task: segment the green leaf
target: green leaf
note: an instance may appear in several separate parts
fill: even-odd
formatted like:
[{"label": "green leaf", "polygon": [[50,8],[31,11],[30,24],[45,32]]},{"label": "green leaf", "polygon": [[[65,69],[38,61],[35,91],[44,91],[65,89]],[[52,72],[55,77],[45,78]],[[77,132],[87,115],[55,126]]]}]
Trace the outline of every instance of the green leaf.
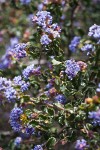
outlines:
[{"label": "green leaf", "polygon": [[47,143],[47,147],[50,148],[52,148],[56,143],[56,139],[54,137],[50,137]]},{"label": "green leaf", "polygon": [[61,64],[61,62],[54,59],[52,61],[53,65],[57,65]]}]

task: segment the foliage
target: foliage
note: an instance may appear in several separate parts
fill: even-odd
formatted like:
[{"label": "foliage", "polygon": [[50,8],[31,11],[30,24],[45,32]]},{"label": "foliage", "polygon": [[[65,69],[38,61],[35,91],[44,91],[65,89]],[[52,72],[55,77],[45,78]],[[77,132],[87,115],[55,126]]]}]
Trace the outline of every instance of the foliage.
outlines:
[{"label": "foliage", "polygon": [[10,131],[9,141],[5,141],[7,136],[2,132],[0,135],[0,146],[6,150],[12,150],[16,149],[23,150],[62,150],[66,149],[87,150],[100,150],[100,67],[100,31],[99,20],[100,16],[99,9],[100,0],[46,0],[42,1],[26,0],[10,0],[9,2],[5,0],[0,0],[1,5],[0,8],[1,13],[0,20],[1,21],[0,28],[0,36],[1,50],[6,49],[0,60],[0,107],[6,108],[8,104],[13,108],[9,114],[9,122],[12,128]]}]

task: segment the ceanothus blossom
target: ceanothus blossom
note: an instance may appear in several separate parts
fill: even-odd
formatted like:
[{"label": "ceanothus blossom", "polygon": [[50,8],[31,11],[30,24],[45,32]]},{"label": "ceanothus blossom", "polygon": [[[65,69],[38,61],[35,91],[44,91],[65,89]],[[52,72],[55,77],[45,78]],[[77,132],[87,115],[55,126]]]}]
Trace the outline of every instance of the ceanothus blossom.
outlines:
[{"label": "ceanothus blossom", "polygon": [[69,79],[72,80],[78,73],[81,69],[80,68],[79,64],[76,62],[74,61],[76,60],[74,60],[70,59],[72,60],[67,60],[65,65],[66,67],[65,73],[67,74]]},{"label": "ceanothus blossom", "polygon": [[89,36],[94,38],[98,40],[100,40],[100,26],[95,24],[93,25],[89,28],[89,33],[88,34]]},{"label": "ceanothus blossom", "polygon": [[9,102],[15,102],[15,101],[17,97],[17,92],[13,87],[9,87],[5,89],[4,94],[8,101]]},{"label": "ceanothus blossom", "polygon": [[43,150],[42,146],[40,145],[36,145],[33,150]]},{"label": "ceanothus blossom", "polygon": [[21,76],[17,76],[16,78],[15,76],[13,80],[15,85],[20,86],[22,92],[26,91],[27,90],[28,90],[30,83],[29,82],[25,82],[22,78]]},{"label": "ceanothus blossom", "polygon": [[42,34],[40,41],[42,45],[47,45],[51,43],[53,41],[47,36],[49,35],[45,34],[43,36]]},{"label": "ceanothus blossom", "polygon": [[27,77],[30,77],[32,75],[40,75],[40,67],[34,68],[34,64],[30,65],[24,69],[22,73],[24,78],[27,79],[29,78]]},{"label": "ceanothus blossom", "polygon": [[66,97],[62,94],[58,94],[55,98],[55,100],[62,104],[65,104],[67,100],[66,101]]},{"label": "ceanothus blossom", "polygon": [[52,17],[50,13],[51,12],[43,11],[38,11],[35,17],[34,15],[32,21],[36,23],[40,26],[44,28],[48,27],[47,26],[52,24]]},{"label": "ceanothus blossom", "polygon": [[23,112],[22,108],[16,107],[14,107],[11,112],[10,115],[10,123],[11,125],[13,130],[17,132],[20,132],[22,128],[21,124],[20,117],[23,113]]},{"label": "ceanothus blossom", "polygon": [[12,87],[12,83],[11,80],[7,80],[6,78],[0,77],[0,91],[3,92],[4,95],[8,101],[9,102],[14,102],[16,100],[17,96],[15,95],[17,95],[17,91]]},{"label": "ceanothus blossom", "polygon": [[89,112],[89,116],[88,116],[91,120],[92,118],[92,124],[95,126],[100,126],[100,109],[97,111],[95,111]]},{"label": "ceanothus blossom", "polygon": [[26,130],[25,128],[25,133],[29,135],[30,135],[34,134],[35,130],[32,126],[33,125],[27,125]]},{"label": "ceanothus blossom", "polygon": [[13,49],[10,50],[12,53],[14,57],[18,59],[23,58],[27,56],[26,48],[27,44],[23,43],[18,43],[20,44],[15,45]]},{"label": "ceanothus blossom", "polygon": [[75,52],[77,47],[80,42],[80,38],[81,39],[79,36],[75,36],[72,40],[69,46],[70,51]]},{"label": "ceanothus blossom", "polygon": [[16,147],[20,147],[21,141],[22,143],[22,138],[20,137],[16,137],[15,141],[14,139],[14,144]]},{"label": "ceanothus blossom", "polygon": [[80,49],[83,51],[94,51],[95,48],[94,47],[92,44],[86,44]]},{"label": "ceanothus blossom", "polygon": [[75,150],[83,150],[88,147],[87,142],[86,140],[82,139],[80,140],[78,140],[76,141]]}]

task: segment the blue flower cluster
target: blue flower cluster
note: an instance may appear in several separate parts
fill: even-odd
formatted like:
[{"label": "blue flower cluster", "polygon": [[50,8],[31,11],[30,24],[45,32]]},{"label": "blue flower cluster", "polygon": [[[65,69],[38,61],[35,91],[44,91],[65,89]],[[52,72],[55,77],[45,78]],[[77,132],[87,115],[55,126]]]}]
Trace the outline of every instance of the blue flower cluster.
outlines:
[{"label": "blue flower cluster", "polygon": [[86,140],[82,139],[81,140],[77,140],[75,147],[76,150],[83,150],[88,147],[87,142]]},{"label": "blue flower cluster", "polygon": [[41,36],[40,42],[42,43],[40,44],[47,45],[50,43],[51,43],[52,40],[49,38],[47,34],[43,34],[45,35]]},{"label": "blue flower cluster", "polygon": [[29,79],[27,78],[31,75],[40,75],[40,67],[34,68],[34,64],[33,64],[29,66],[24,69],[22,73],[24,78],[27,79]]},{"label": "blue flower cluster", "polygon": [[50,12],[44,11],[40,11],[38,12],[37,12],[36,16],[34,16],[32,21],[36,23],[40,26],[44,28],[48,27],[47,26],[52,24],[52,15],[51,17]]},{"label": "blue flower cluster", "polygon": [[17,107],[13,108],[10,114],[10,123],[12,127],[13,130],[17,132],[20,132],[22,128],[21,124],[20,123],[20,115],[23,114],[23,110],[21,108]]},{"label": "blue flower cluster", "polygon": [[79,65],[76,61],[75,63],[75,60],[67,60],[66,62],[66,66],[65,64],[66,68],[65,73],[67,74],[69,79],[72,80],[78,73],[78,72],[81,70]]},{"label": "blue flower cluster", "polygon": [[72,40],[69,46],[70,51],[75,52],[79,43],[80,43],[80,39],[81,39],[79,36],[75,36]]},{"label": "blue flower cluster", "polygon": [[22,78],[21,76],[18,76],[13,79],[15,85],[20,86],[22,92],[23,92],[27,90],[28,90],[28,89],[30,85],[30,83],[29,82],[25,82]]},{"label": "blue flower cluster", "polygon": [[0,69],[4,70],[5,69],[11,67],[12,63],[12,52],[9,50],[13,49],[16,44],[18,44],[18,38],[16,37],[14,37],[10,39],[10,44],[8,47],[7,45],[6,52],[2,57],[0,60]]},{"label": "blue flower cluster", "polygon": [[55,100],[61,103],[61,104],[65,104],[66,102],[67,101],[65,96],[61,94],[58,94],[55,98]]},{"label": "blue flower cluster", "polygon": [[11,65],[11,54],[9,53],[7,53],[3,55],[0,61],[0,69],[3,70],[10,67]]},{"label": "blue flower cluster", "polygon": [[11,87],[12,84],[11,81],[6,79],[7,78],[1,77],[0,78],[0,91],[4,91],[8,86],[8,88]]},{"label": "blue flower cluster", "polygon": [[22,73],[24,78],[27,79],[28,79],[28,78],[32,73],[34,69],[34,64],[33,64],[29,66],[24,69]]},{"label": "blue flower cluster", "polygon": [[89,112],[89,116],[88,116],[91,120],[92,118],[92,124],[95,126],[100,126],[100,110],[96,111]]},{"label": "blue flower cluster", "polygon": [[8,86],[5,90],[4,94],[8,101],[9,102],[15,102],[16,98],[17,98],[16,93],[17,95],[17,91],[11,86],[9,88]]},{"label": "blue flower cluster", "polygon": [[32,126],[33,125],[28,125],[25,130],[25,133],[30,135],[34,134],[35,130]]},{"label": "blue flower cluster", "polygon": [[48,90],[53,87],[53,84],[52,83],[48,83],[46,86],[46,90],[47,88]]},{"label": "blue flower cluster", "polygon": [[15,45],[13,49],[10,50],[12,53],[14,57],[18,59],[23,58],[27,56],[26,49],[25,51],[27,44],[23,43],[21,43],[16,45]]},{"label": "blue flower cluster", "polygon": [[86,44],[80,49],[83,51],[94,51],[95,48],[94,47],[92,44]]},{"label": "blue flower cluster", "polygon": [[40,11],[35,15],[37,16],[34,16],[32,21],[36,23],[41,27],[42,27],[43,32],[43,36],[42,34],[40,41],[42,45],[47,45],[52,42],[52,39],[57,38],[61,37],[60,36],[60,34],[58,34],[62,31],[61,30],[57,23],[52,24],[52,15],[51,17],[50,12],[44,11]]},{"label": "blue flower cluster", "polygon": [[20,137],[16,137],[15,141],[14,139],[14,144],[16,147],[20,147],[21,141],[22,143],[22,138]]},{"label": "blue flower cluster", "polygon": [[88,34],[89,36],[94,38],[98,40],[99,42],[100,38],[100,26],[99,26],[95,24],[93,25],[89,28],[89,33]]},{"label": "blue flower cluster", "polygon": [[0,92],[1,90],[6,98],[7,98],[8,102],[14,102],[16,99],[16,94],[17,94],[16,90],[12,87],[12,82],[9,80],[8,80],[5,78],[0,77]]},{"label": "blue flower cluster", "polygon": [[32,1],[30,0],[20,0],[21,3],[26,5],[30,3]]},{"label": "blue flower cluster", "polygon": [[36,145],[33,150],[43,150],[42,146],[40,145]]}]

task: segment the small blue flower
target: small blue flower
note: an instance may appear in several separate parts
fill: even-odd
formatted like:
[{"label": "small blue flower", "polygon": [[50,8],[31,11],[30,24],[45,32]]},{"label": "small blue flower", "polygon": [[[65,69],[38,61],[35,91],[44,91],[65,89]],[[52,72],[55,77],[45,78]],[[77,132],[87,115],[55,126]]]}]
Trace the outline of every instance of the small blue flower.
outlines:
[{"label": "small blue flower", "polygon": [[49,83],[46,85],[46,89],[49,89],[53,87],[53,84],[51,83]]},{"label": "small blue flower", "polygon": [[27,56],[26,49],[25,51],[27,44],[23,43],[21,43],[16,45],[15,44],[14,48],[13,48],[9,51],[13,53],[11,54],[16,58],[18,59],[23,58]]},{"label": "small blue flower", "polygon": [[23,92],[27,90],[28,90],[28,89],[30,85],[30,83],[29,82],[25,82],[22,78],[21,76],[18,76],[13,79],[15,85],[20,86],[22,92]]},{"label": "small blue flower", "polygon": [[0,69],[3,70],[10,67],[11,65],[11,61],[12,63],[11,58],[12,57],[11,54],[8,52],[7,52],[1,57],[0,62]]},{"label": "small blue flower", "polygon": [[15,141],[14,139],[14,144],[16,147],[20,147],[21,141],[22,143],[22,138],[20,137],[16,137]]},{"label": "small blue flower", "polygon": [[28,125],[26,128],[25,132],[27,132],[25,133],[31,135],[34,134],[35,130],[32,126],[33,125]]},{"label": "small blue flower", "polygon": [[38,11],[36,15],[37,16],[34,16],[32,21],[36,23],[40,26],[44,28],[47,28],[45,27],[52,24],[52,15],[51,17],[50,12],[44,11]]},{"label": "small blue flower", "polygon": [[75,36],[72,40],[69,46],[70,51],[75,52],[77,47],[80,42],[80,38],[81,39],[79,36]]},{"label": "small blue flower", "polygon": [[38,6],[38,10],[41,11],[42,11],[44,5],[42,4],[44,3],[40,3]]},{"label": "small blue flower", "polygon": [[60,94],[58,94],[55,98],[55,100],[61,103],[61,104],[65,104],[66,102],[66,97],[64,95]]},{"label": "small blue flower", "polygon": [[88,35],[96,39],[99,39],[100,41],[100,26],[99,26],[95,24],[93,25],[89,28],[89,32]]},{"label": "small blue flower", "polygon": [[33,150],[43,150],[42,146],[40,145],[36,145]]},{"label": "small blue flower", "polygon": [[13,130],[17,132],[20,132],[22,128],[21,124],[20,123],[20,115],[23,114],[23,110],[21,108],[17,107],[13,108],[10,114],[10,123],[12,127]]},{"label": "small blue flower", "polygon": [[100,126],[100,110],[96,111],[89,112],[89,116],[88,117],[92,120],[92,124],[95,126]]},{"label": "small blue flower", "polygon": [[84,150],[87,146],[88,148],[87,141],[83,139],[82,139],[81,140],[77,140],[76,142],[75,149],[78,150]]},{"label": "small blue flower", "polygon": [[24,69],[22,73],[24,78],[27,79],[28,79],[28,78],[32,73],[34,69],[34,64],[33,64],[29,66]]},{"label": "small blue flower", "polygon": [[47,36],[49,35],[45,34],[43,36],[42,34],[40,41],[42,45],[47,45],[51,43],[53,41]]},{"label": "small blue flower", "polygon": [[16,90],[12,87],[8,87],[7,89],[6,87],[4,94],[5,96],[9,102],[15,102],[16,98],[17,98],[16,94],[17,94]]},{"label": "small blue flower", "polygon": [[83,51],[94,51],[94,46],[91,44],[86,44],[80,49]]},{"label": "small blue flower", "polygon": [[67,60],[66,63],[66,68],[65,72],[68,76],[68,77],[71,81],[78,73],[81,69],[80,68],[79,64],[76,62],[74,61],[76,60]]},{"label": "small blue flower", "polygon": [[12,37],[10,40],[10,44],[12,48],[17,44],[18,44],[18,40],[19,41],[17,37]]},{"label": "small blue flower", "polygon": [[40,75],[41,72],[40,71],[41,66],[40,68],[40,66],[36,68],[34,68],[34,64],[30,65],[24,69],[22,73],[24,78],[27,79],[29,78],[27,77],[30,77],[32,75],[37,75],[35,76]]},{"label": "small blue flower", "polygon": [[5,89],[11,87],[12,84],[11,81],[6,79],[7,78],[0,77],[0,91],[5,91]]}]

